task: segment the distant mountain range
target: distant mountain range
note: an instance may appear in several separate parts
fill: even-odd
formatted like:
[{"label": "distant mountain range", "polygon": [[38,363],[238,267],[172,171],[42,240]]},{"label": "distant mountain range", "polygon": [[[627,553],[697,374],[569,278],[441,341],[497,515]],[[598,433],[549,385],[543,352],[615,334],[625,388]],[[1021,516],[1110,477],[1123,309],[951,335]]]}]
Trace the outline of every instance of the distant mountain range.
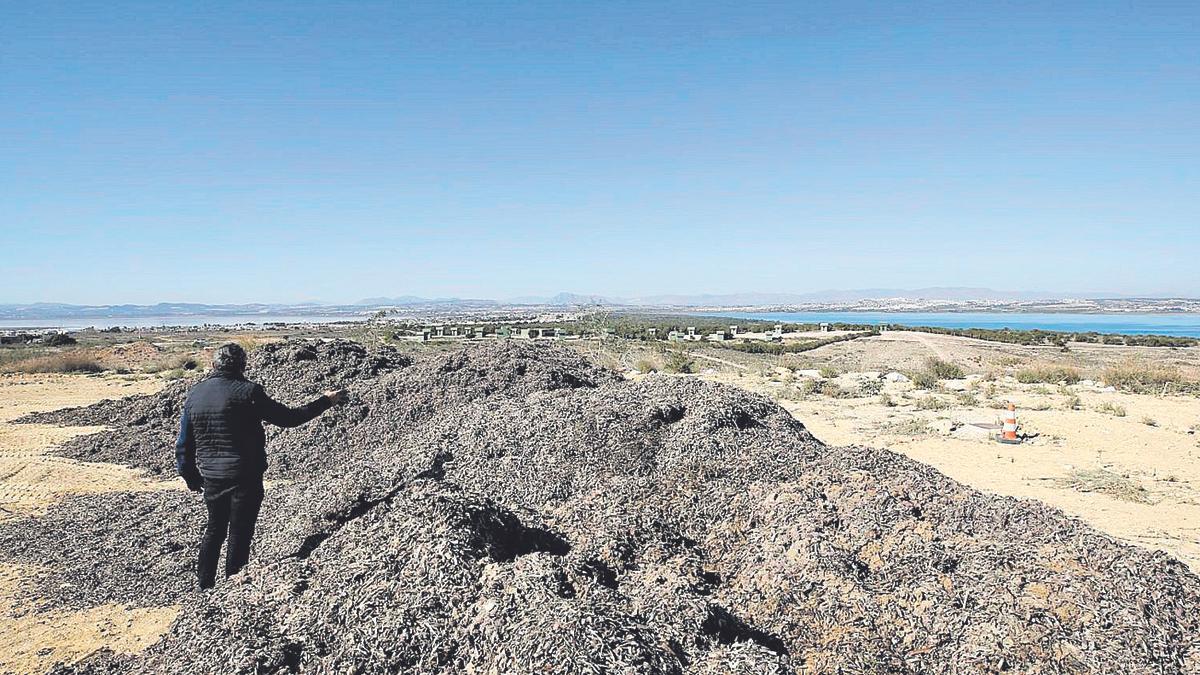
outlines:
[{"label": "distant mountain range", "polygon": [[[1151,312],[1172,299],[1134,298],[1109,294],[1076,294],[1073,301],[1064,293],[1011,291],[961,287],[932,287],[919,289],[888,289],[832,290],[804,293],[665,294],[634,297],[614,297],[563,292],[552,296],[525,296],[506,300],[420,297],[411,295],[370,297],[351,304],[325,304],[314,302],[292,304],[270,303],[233,304],[178,303],[95,305],[79,305],[59,303],[0,304],[0,320],[88,318],[190,317],[220,316],[252,318],[257,315],[329,316],[359,317],[381,309],[397,308],[412,311],[536,307],[577,308],[598,305],[638,308],[776,308],[818,306],[825,310],[852,309],[865,303],[889,307],[889,300],[902,300],[908,305],[969,305],[977,311],[991,303],[1012,307],[1022,303],[1043,304],[1081,307],[1119,304],[1126,308],[1144,303]],[[1190,307],[1195,301],[1179,300]],[[1176,307],[1164,311],[1180,311]]]},{"label": "distant mountain range", "polygon": [[950,301],[996,301],[1053,300],[1069,297],[1063,293],[999,291],[983,288],[953,287],[933,287],[918,289],[890,289],[828,290],[806,293],[764,293],[756,292],[721,294],[669,294],[627,297],[562,292],[552,296],[519,296],[502,301],[486,300],[467,300],[455,298],[425,298],[416,296],[384,297],[367,298],[355,304],[370,306],[400,306],[420,304],[453,304],[460,303],[481,304],[571,306],[595,304],[662,307],[729,306],[797,304],[841,302],[853,302],[863,300],[897,298]]}]

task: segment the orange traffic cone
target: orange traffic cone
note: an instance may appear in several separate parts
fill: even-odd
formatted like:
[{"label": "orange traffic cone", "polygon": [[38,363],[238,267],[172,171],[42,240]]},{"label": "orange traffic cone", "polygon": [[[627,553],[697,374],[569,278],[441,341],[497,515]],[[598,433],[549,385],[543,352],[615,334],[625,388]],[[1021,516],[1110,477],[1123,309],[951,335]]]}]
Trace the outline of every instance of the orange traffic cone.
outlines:
[{"label": "orange traffic cone", "polygon": [[998,439],[1000,443],[1013,444],[1018,444],[1021,442],[1016,433],[1017,427],[1015,405],[1010,402],[1007,411],[1006,416],[1003,423],[1002,432]]}]

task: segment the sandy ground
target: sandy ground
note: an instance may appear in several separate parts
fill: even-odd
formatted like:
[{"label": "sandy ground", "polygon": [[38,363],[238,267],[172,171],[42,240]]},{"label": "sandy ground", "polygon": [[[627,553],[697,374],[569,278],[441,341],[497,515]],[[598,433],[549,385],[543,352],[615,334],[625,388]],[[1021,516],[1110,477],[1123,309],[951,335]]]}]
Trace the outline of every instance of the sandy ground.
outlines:
[{"label": "sandy ground", "polygon": [[[105,399],[158,391],[162,380],[70,375],[0,375],[0,519],[38,513],[69,494],[122,490],[155,489],[178,489],[174,485],[146,480],[135,471],[111,465],[80,462],[48,455],[46,450],[76,435],[97,431],[97,427],[64,428],[45,425],[11,424],[13,420],[27,413],[93,403]],[[41,611],[25,606],[16,598],[29,571],[13,565],[0,565],[0,673],[42,672],[57,661],[71,661],[105,646],[119,652],[139,651],[155,641],[177,616],[178,608],[139,609],[112,605],[81,611]]]},{"label": "sandy ground", "polygon": [[[856,444],[886,447],[931,465],[959,481],[985,491],[1046,502],[1080,518],[1100,530],[1128,542],[1171,553],[1200,573],[1200,399],[1192,396],[1134,394],[1111,391],[1099,384],[1022,384],[1001,375],[990,381],[980,374],[944,382],[941,391],[918,391],[909,383],[884,382],[883,390],[893,405],[885,405],[880,395],[833,398],[817,393],[799,394],[804,378],[762,368],[708,373],[703,376],[774,396],[824,442],[835,445]],[[1193,350],[1138,350],[1101,346],[1064,354],[1053,348],[1028,348],[920,333],[898,333],[819,349],[809,357],[844,366],[873,369],[846,372],[833,380],[844,390],[857,390],[863,380],[878,380],[877,373],[916,367],[930,355],[964,364],[967,370],[985,371],[1018,358],[1030,362],[1068,363],[1086,369],[1132,358],[1157,363],[1167,360],[1189,373],[1200,356]],[[1018,446],[1000,445],[989,436],[996,432],[975,426],[1000,423],[1005,402],[1015,403],[1022,434],[1037,435]],[[1087,477],[1102,476],[1117,482],[1117,489],[1107,490]],[[1101,411],[1108,405],[1125,409],[1124,417]],[[938,405],[921,404],[931,396]]]}]

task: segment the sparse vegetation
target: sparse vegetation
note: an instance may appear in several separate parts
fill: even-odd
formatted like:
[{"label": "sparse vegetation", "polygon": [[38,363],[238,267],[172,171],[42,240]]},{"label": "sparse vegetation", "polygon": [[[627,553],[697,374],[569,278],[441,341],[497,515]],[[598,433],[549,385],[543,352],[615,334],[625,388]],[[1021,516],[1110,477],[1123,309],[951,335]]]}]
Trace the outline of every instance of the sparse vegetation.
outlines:
[{"label": "sparse vegetation", "polygon": [[882,381],[876,378],[862,380],[859,384],[859,391],[860,395],[866,397],[880,394],[883,390],[884,385]]},{"label": "sparse vegetation", "polygon": [[830,364],[825,364],[820,367],[819,370],[821,377],[829,379],[838,377],[841,373],[840,369]]},{"label": "sparse vegetation", "polygon": [[930,357],[925,362],[925,370],[933,375],[939,380],[948,379],[961,379],[965,374],[962,368],[956,364],[951,363],[935,357]]},{"label": "sparse vegetation", "polygon": [[878,400],[880,404],[889,407],[895,407],[897,404],[889,394],[884,393],[880,395]]},{"label": "sparse vegetation", "polygon": [[851,398],[855,396],[855,392],[844,388],[832,381],[825,381],[820,384],[820,393],[831,398]]},{"label": "sparse vegetation", "polygon": [[240,336],[233,341],[238,344],[248,353],[261,346],[271,341],[263,338],[248,336]]},{"label": "sparse vegetation", "polygon": [[1109,414],[1118,417],[1125,417],[1127,413],[1126,409],[1124,407],[1114,403],[1105,401],[1096,407],[1096,411],[1099,412]]},{"label": "sparse vegetation", "polygon": [[1194,338],[1151,335],[1125,335],[1090,332],[1075,333],[1037,330],[989,329],[959,329],[920,326],[903,329],[921,332],[966,337],[988,341],[1026,345],[1051,345],[1063,348],[1070,342],[1076,342],[1134,346],[1163,347],[1188,347],[1200,345],[1200,339]]},{"label": "sparse vegetation", "polygon": [[931,435],[935,433],[928,421],[921,418],[914,417],[901,422],[890,423],[882,426],[881,431],[889,435],[904,436],[922,436]]},{"label": "sparse vegetation", "polygon": [[921,410],[930,410],[934,411],[945,410],[951,407],[949,402],[937,396],[931,395],[927,395],[916,402],[916,407]]},{"label": "sparse vegetation", "polygon": [[938,379],[933,373],[926,371],[915,371],[908,375],[915,388],[925,390],[930,390],[935,388],[938,383]]},{"label": "sparse vegetation", "polygon": [[42,342],[45,346],[52,347],[56,347],[69,346],[77,344],[77,340],[68,334],[62,333],[52,333],[44,337]]},{"label": "sparse vegetation", "polygon": [[1069,410],[1079,410],[1082,406],[1082,402],[1079,396],[1075,395],[1070,395],[1064,402],[1064,409]]},{"label": "sparse vegetation", "polygon": [[978,398],[973,392],[963,391],[956,394],[957,403],[962,406],[969,407],[974,407],[980,404]]},{"label": "sparse vegetation", "polygon": [[7,363],[0,367],[0,371],[18,373],[94,373],[103,371],[104,367],[100,363],[88,350],[72,350],[58,353],[35,356]]},{"label": "sparse vegetation", "polygon": [[697,372],[694,360],[684,352],[676,351],[672,351],[668,353],[666,362],[663,368],[663,372],[682,374],[689,374]]},{"label": "sparse vegetation", "polygon": [[813,394],[818,390],[820,383],[816,380],[809,378],[805,378],[797,384],[796,389],[803,398]]},{"label": "sparse vegetation", "polygon": [[658,368],[654,362],[647,358],[641,358],[635,364],[635,369],[642,373],[646,373],[657,372]]},{"label": "sparse vegetation", "polygon": [[926,390],[935,389],[942,379],[958,379],[964,377],[964,371],[960,366],[940,359],[931,357],[926,360],[922,369],[917,371],[907,373],[915,388]]},{"label": "sparse vegetation", "polygon": [[1172,368],[1129,361],[1120,365],[1109,368],[1105,371],[1104,380],[1107,384],[1121,390],[1137,393],[1161,393],[1173,390],[1181,390],[1185,388],[1185,383],[1180,373]]},{"label": "sparse vegetation", "polygon": [[165,371],[177,370],[184,371],[194,371],[198,369],[202,369],[201,364],[199,359],[193,355],[187,354],[177,354],[165,358],[145,363],[142,368],[142,371],[148,373],[161,373]]},{"label": "sparse vegetation", "polygon": [[1079,469],[1073,471],[1066,477],[1058,481],[1061,485],[1080,492],[1094,492],[1108,495],[1126,501],[1141,503],[1150,503],[1149,494],[1142,486],[1128,477],[1103,469]]},{"label": "sparse vegetation", "polygon": [[1071,367],[1051,365],[1038,365],[1024,368],[1018,371],[1015,376],[1018,381],[1025,384],[1040,383],[1055,383],[1076,384],[1082,379],[1078,370]]},{"label": "sparse vegetation", "polygon": [[715,342],[705,343],[710,346],[750,353],[776,355],[802,353],[835,343],[848,341],[878,334],[872,330],[810,340],[802,342],[770,342],[759,340]]}]

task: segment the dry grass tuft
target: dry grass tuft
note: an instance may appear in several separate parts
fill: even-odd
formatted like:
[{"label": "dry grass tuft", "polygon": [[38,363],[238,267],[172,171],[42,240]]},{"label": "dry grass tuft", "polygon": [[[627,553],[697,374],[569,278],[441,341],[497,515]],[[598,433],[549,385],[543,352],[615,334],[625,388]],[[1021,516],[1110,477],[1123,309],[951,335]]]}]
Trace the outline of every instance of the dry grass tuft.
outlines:
[{"label": "dry grass tuft", "polygon": [[952,363],[936,358],[928,358],[925,363],[925,371],[931,374],[939,380],[946,379],[959,379],[965,376],[964,370],[956,364]]},{"label": "dry grass tuft", "polygon": [[1184,378],[1176,369],[1168,367],[1130,361],[1108,368],[1104,375],[1104,381],[1109,385],[1121,390],[1137,393],[1164,393],[1176,388],[1181,388],[1184,383]]},{"label": "dry grass tuft", "polygon": [[945,410],[951,407],[950,403],[944,399],[933,395],[928,395],[918,400],[916,404],[916,408],[922,410],[927,410],[936,411]]},{"label": "dry grass tuft", "polygon": [[1128,477],[1103,469],[1077,469],[1058,481],[1060,485],[1081,492],[1094,492],[1108,495],[1121,500],[1139,503],[1150,503],[1149,494],[1142,486]]},{"label": "dry grass tuft", "polygon": [[72,350],[58,353],[32,357],[7,363],[0,367],[0,372],[19,373],[94,373],[101,372],[105,369],[92,353],[86,350]]},{"label": "dry grass tuft", "polygon": [[1018,381],[1025,384],[1038,383],[1058,383],[1073,384],[1077,383],[1082,379],[1079,371],[1073,367],[1050,365],[1039,365],[1025,368],[1018,371],[1015,376]]}]

